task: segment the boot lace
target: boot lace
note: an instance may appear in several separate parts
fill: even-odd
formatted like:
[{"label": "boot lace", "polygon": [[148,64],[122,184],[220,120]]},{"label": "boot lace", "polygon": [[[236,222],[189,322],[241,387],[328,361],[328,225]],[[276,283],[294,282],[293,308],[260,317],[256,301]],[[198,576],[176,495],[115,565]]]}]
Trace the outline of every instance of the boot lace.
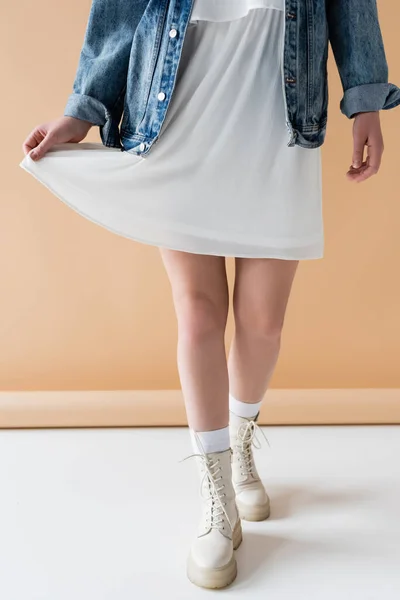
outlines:
[{"label": "boot lace", "polygon": [[235,445],[235,449],[239,455],[239,462],[241,466],[241,474],[245,476],[250,475],[250,474],[256,476],[255,465],[252,450],[252,446],[258,449],[260,449],[262,445],[256,434],[261,432],[261,433],[267,442],[268,446],[270,446],[269,442],[263,431],[254,420],[249,420],[251,421],[241,423],[238,428],[236,436],[238,441]]},{"label": "boot lace", "polygon": [[[195,454],[190,455],[179,462],[182,462],[193,457],[197,457],[203,462],[204,474],[201,480],[200,489],[201,496],[209,505],[206,514],[207,526],[220,531],[225,529],[224,522],[226,518],[232,532],[235,525],[231,521],[225,508],[226,503],[223,499],[227,495],[221,492],[224,488],[226,484],[218,485],[218,482],[223,479],[222,475],[218,476],[221,470],[220,462],[218,458],[213,462],[204,454]],[[206,495],[204,492],[206,489]]]}]

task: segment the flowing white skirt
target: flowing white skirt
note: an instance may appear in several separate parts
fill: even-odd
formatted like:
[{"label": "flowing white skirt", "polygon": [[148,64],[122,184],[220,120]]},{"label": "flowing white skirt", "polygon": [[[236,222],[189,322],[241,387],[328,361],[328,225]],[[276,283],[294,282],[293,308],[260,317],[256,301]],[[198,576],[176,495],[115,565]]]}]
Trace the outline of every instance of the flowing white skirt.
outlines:
[{"label": "flowing white skirt", "polygon": [[175,87],[159,139],[145,158],[97,143],[70,143],[57,145],[43,158],[35,163],[27,154],[20,165],[74,210],[93,222],[123,236],[140,242],[193,253],[243,257],[265,257],[287,259],[313,259],[322,257],[324,241],[322,209],[321,148],[288,147],[282,75],[283,11],[268,8],[255,8],[242,17],[228,21],[191,20],[185,38]]}]

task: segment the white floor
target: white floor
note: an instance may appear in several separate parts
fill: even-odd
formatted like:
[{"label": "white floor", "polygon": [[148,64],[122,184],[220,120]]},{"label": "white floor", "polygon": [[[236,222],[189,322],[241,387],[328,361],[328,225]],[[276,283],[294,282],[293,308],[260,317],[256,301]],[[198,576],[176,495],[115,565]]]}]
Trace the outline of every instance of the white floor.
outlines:
[{"label": "white floor", "polygon": [[188,548],[197,526],[199,503],[196,459],[178,462],[191,452],[187,429],[108,429],[0,431],[0,597],[4,600],[149,600],[164,598],[188,600],[226,593],[231,599],[274,600],[398,600],[400,596],[400,427],[305,427],[301,428],[264,428],[271,445],[256,451],[257,463],[272,500],[271,520],[260,523],[244,523],[244,540],[237,553],[238,577],[230,587],[220,591],[209,591],[196,588],[186,579],[185,564]]}]

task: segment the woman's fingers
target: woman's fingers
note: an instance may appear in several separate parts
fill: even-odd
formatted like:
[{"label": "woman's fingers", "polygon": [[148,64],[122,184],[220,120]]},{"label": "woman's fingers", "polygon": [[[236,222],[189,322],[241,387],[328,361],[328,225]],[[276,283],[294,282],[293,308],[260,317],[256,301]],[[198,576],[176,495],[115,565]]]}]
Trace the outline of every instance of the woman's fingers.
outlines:
[{"label": "woman's fingers", "polygon": [[43,157],[54,145],[69,142],[80,142],[85,138],[88,132],[93,125],[92,123],[71,117],[67,117],[63,116],[57,120],[45,123],[36,127],[26,139],[23,145],[24,154],[29,154],[33,160],[37,160]]},{"label": "woman's fingers", "polygon": [[382,159],[383,149],[383,145],[377,140],[368,145],[368,154],[365,162],[363,162],[359,168],[355,169],[351,166],[347,174],[350,180],[358,182],[358,183],[364,181],[370,177],[377,174],[380,168]]},{"label": "woman's fingers", "polygon": [[29,155],[33,160],[40,160],[52,146],[57,143],[57,137],[55,134],[54,128],[37,127],[28,137],[23,144],[24,153]]},{"label": "woman's fingers", "polygon": [[[380,123],[379,112],[371,112],[369,113],[361,113],[355,117],[353,132],[353,152],[352,165],[347,173],[348,180],[357,182],[361,182],[378,173],[381,163],[384,146],[383,145],[383,138]],[[367,146],[367,157],[365,161],[363,159],[365,146]]]},{"label": "woman's fingers", "polygon": [[365,137],[359,134],[360,135],[355,135],[354,140],[353,154],[352,161],[352,166],[356,169],[362,166],[363,162],[364,154],[364,148],[366,140]]},{"label": "woman's fingers", "polygon": [[23,151],[25,155],[38,146],[46,135],[46,133],[37,128],[33,130],[25,140],[23,144]]},{"label": "woman's fingers", "polygon": [[379,170],[381,165],[383,152],[383,143],[382,139],[378,136],[375,140],[373,137],[372,145],[368,145],[368,155],[367,160],[369,169],[371,169],[371,174],[376,174]]},{"label": "woman's fingers", "polygon": [[37,160],[41,159],[52,146],[56,144],[55,136],[49,131],[42,140],[37,147],[36,147],[30,152],[30,156],[33,160]]}]

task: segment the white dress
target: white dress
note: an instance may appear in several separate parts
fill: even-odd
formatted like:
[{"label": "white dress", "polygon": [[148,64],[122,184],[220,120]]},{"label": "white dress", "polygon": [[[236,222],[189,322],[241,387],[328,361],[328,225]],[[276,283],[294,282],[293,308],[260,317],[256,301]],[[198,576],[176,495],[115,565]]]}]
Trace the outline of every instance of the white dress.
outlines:
[{"label": "white dress", "polygon": [[121,235],[143,243],[194,253],[225,256],[292,259],[314,259],[323,257],[324,239],[322,209],[321,148],[288,147],[282,69],[284,19],[283,0],[195,0],[182,51],[175,87],[158,140],[146,157],[103,146],[101,143],[58,144],[36,163],[27,154],[20,164],[66,204],[93,222]]}]

